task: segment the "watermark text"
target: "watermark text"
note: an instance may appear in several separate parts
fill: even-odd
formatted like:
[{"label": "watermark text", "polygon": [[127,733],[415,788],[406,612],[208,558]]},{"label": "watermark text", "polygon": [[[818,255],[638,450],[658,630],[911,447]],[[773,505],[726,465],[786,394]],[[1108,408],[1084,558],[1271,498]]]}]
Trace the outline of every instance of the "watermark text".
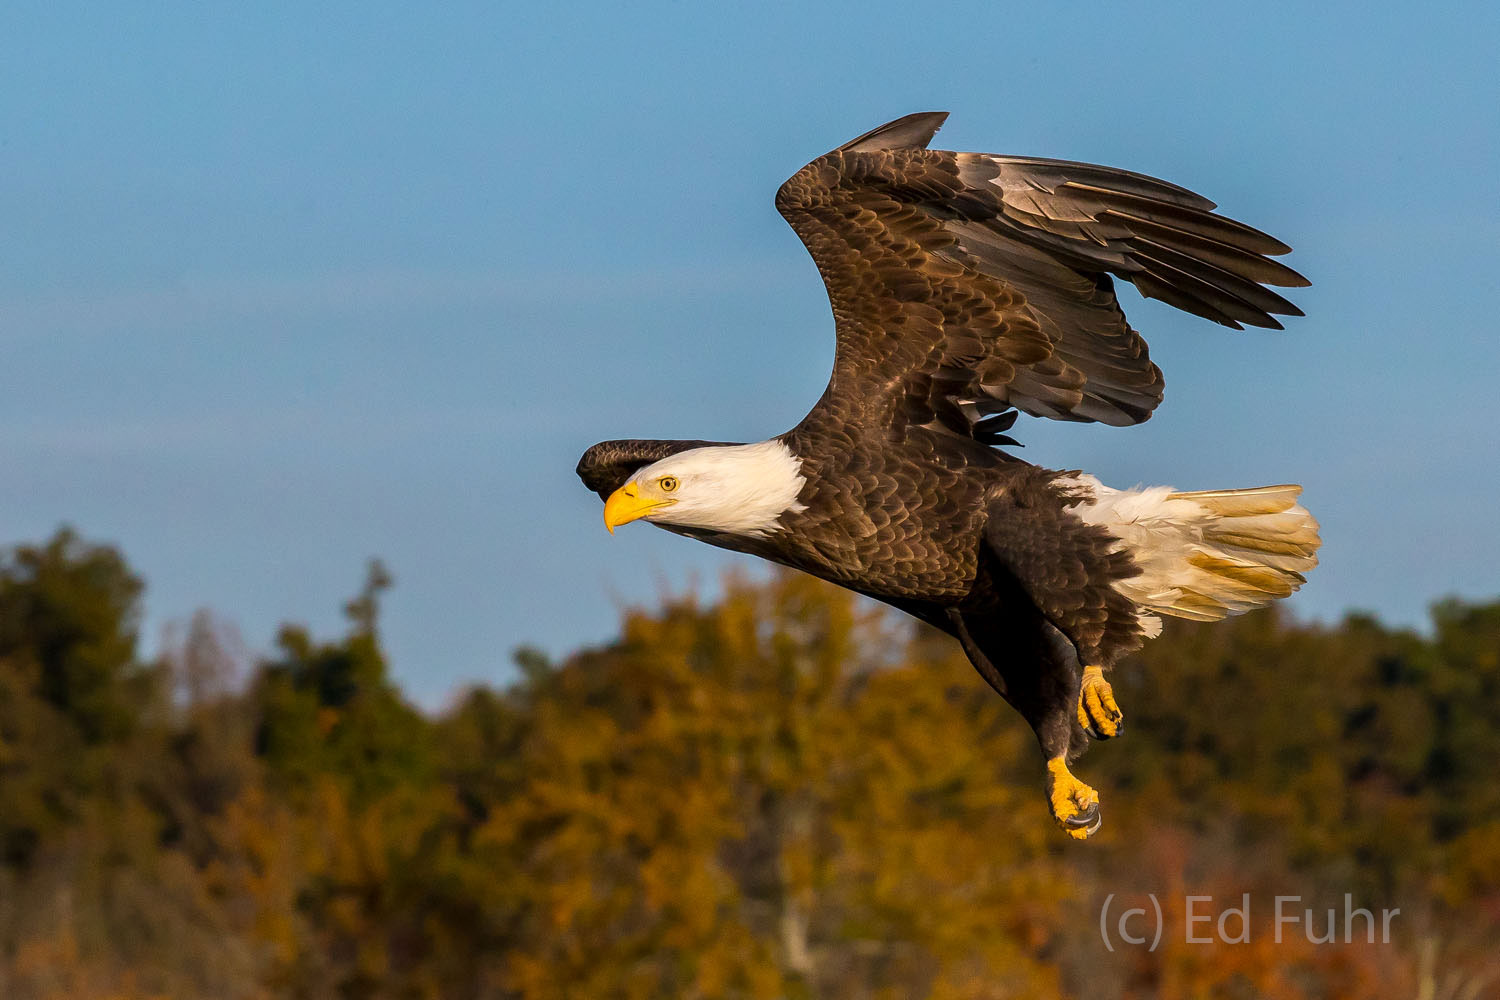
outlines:
[{"label": "watermark text", "polygon": [[1314,944],[1391,943],[1393,924],[1402,911],[1398,908],[1373,909],[1356,905],[1351,894],[1344,894],[1342,907],[1314,907],[1306,905],[1300,895],[1280,895],[1256,901],[1249,892],[1228,900],[1209,895],[1186,895],[1169,915],[1157,894],[1151,893],[1129,905],[1116,902],[1116,894],[1110,893],[1100,907],[1099,927],[1102,941],[1110,952],[1117,944],[1157,950],[1165,934],[1180,935],[1181,942],[1191,945],[1239,945],[1267,935],[1277,944],[1296,938]]}]

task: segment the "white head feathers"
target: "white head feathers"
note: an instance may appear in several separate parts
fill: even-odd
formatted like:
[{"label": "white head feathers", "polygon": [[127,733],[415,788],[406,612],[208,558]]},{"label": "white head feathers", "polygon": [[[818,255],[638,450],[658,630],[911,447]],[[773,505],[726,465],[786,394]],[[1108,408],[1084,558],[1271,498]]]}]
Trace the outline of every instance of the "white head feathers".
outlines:
[{"label": "white head feathers", "polygon": [[705,447],[680,452],[639,470],[632,479],[644,490],[657,489],[664,478],[677,481],[670,493],[671,503],[658,507],[643,516],[647,521],[761,537],[779,527],[778,518],[785,512],[806,509],[796,500],[805,482],[800,461],[785,444],[774,439],[754,444]]}]

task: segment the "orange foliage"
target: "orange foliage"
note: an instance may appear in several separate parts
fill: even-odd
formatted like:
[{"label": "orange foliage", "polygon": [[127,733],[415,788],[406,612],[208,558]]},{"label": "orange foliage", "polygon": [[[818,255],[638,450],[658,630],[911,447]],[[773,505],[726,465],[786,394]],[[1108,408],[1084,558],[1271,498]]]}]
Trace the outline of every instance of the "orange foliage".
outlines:
[{"label": "orange foliage", "polygon": [[[1083,845],[1058,835],[1042,803],[1039,752],[1024,724],[978,680],[953,643],[806,576],[734,581],[711,607],[688,597],[626,616],[619,640],[554,665],[530,651],[518,656],[526,676],[507,691],[473,690],[439,719],[416,714],[389,683],[376,629],[383,569],[351,605],[351,634],[323,645],[294,628],[242,691],[215,680],[234,673],[207,617],[162,667],[135,663],[123,638],[132,587],[117,559],[72,549],[71,537],[0,573],[0,998],[286,997],[737,998],[993,1000],[1050,996],[1125,999],[1477,997],[1500,976],[1491,947],[1500,930],[1500,799],[1493,786],[1500,686],[1500,607],[1442,605],[1431,641],[1353,618],[1335,630],[1300,626],[1266,614],[1207,628],[1179,625],[1113,677],[1130,729],[1077,765],[1104,798],[1105,830]],[[1295,894],[1318,921],[1348,895],[1359,908],[1401,907],[1390,942],[1315,943],[1296,925],[1276,940],[1275,897]],[[1155,950],[1101,934],[1101,907],[1150,909],[1154,897],[1165,919]],[[71,634],[93,651],[79,691],[43,687],[46,665]],[[33,631],[16,631],[5,601],[24,598]],[[1215,920],[1249,896],[1247,919],[1230,916],[1227,941]]]}]

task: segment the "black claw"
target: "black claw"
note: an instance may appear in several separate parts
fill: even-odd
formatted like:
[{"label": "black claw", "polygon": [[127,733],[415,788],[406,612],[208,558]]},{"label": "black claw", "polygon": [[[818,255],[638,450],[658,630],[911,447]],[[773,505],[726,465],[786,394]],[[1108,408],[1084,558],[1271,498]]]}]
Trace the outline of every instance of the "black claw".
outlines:
[{"label": "black claw", "polygon": [[1086,733],[1095,740],[1106,740],[1122,735],[1124,730],[1124,725],[1122,720],[1115,720],[1116,724],[1116,731],[1112,734],[1106,734],[1097,729],[1092,722],[1084,727]]},{"label": "black claw", "polygon": [[1096,831],[1102,824],[1100,809],[1098,803],[1094,803],[1080,815],[1067,818],[1063,820],[1063,825],[1072,829],[1086,828],[1090,834]]}]

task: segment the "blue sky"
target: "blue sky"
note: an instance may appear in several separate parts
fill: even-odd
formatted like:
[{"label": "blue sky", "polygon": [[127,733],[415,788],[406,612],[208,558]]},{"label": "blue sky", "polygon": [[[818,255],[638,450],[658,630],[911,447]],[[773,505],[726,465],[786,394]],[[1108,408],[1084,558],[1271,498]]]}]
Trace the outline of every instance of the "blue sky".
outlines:
[{"label": "blue sky", "polygon": [[588,443],[617,436],[758,439],[791,427],[821,392],[832,356],[831,322],[816,272],[770,203],[777,184],[808,159],[889,118],[928,108],[953,112],[937,146],[1087,159],[1153,173],[1194,189],[1297,248],[1288,261],[1315,282],[1293,296],[1309,315],[1282,333],[1230,332],[1125,292],[1121,297],[1167,375],[1166,404],[1140,429],[1021,422],[1026,459],[1054,467],[1082,467],[1119,486],[1148,481],[1201,489],[1299,480],[1324,527],[1324,563],[1292,606],[1309,618],[1368,608],[1397,623],[1419,623],[1434,597],[1500,594],[1500,452],[1492,414],[1500,352],[1493,314],[1500,229],[1500,113],[1492,49],[1500,16],[1485,4],[1382,11],[1363,4],[1088,6],[971,4],[304,4],[254,5],[5,5],[0,26],[0,543],[42,539],[62,521],[121,548],[148,580],[146,637],[208,605],[263,651],[285,619],[332,633],[370,555],[384,557],[397,580],[383,619],[397,679],[423,703],[437,706],[460,684],[507,679],[510,649],[527,642],[558,653],[612,634],[619,609],[696,580],[709,585],[737,558],[639,524],[610,537],[571,469]]}]

